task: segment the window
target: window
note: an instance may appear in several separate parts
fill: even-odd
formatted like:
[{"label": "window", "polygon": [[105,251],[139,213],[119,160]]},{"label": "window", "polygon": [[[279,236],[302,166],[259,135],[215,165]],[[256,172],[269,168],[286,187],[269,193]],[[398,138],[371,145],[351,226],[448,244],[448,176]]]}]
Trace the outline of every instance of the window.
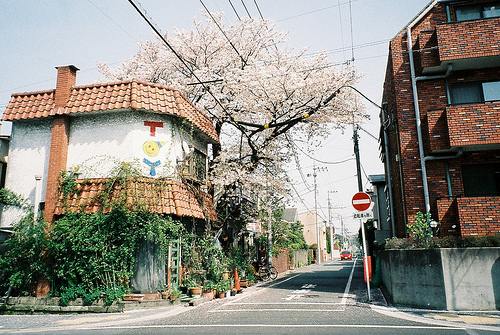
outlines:
[{"label": "window", "polygon": [[182,172],[185,177],[193,178],[199,181],[204,181],[206,178],[206,155],[199,150],[195,149],[188,159],[186,164],[184,166]]},{"label": "window", "polygon": [[494,81],[490,82],[471,82],[455,84],[451,84],[449,87],[450,99],[450,103],[453,105],[458,104],[477,103],[500,100],[500,81]]},{"label": "window", "polygon": [[500,17],[500,3],[495,2],[491,4],[485,5],[469,6],[465,6],[457,7],[455,11],[456,17],[456,21],[458,22],[470,20],[475,20],[485,18],[489,18]]},{"label": "window", "polygon": [[483,93],[485,101],[489,101],[500,100],[500,81],[495,81],[497,82],[486,82],[482,84]]},{"label": "window", "polygon": [[500,164],[486,164],[482,165],[466,165],[462,166],[462,175],[464,191],[464,196],[468,197],[491,196],[500,196]]}]

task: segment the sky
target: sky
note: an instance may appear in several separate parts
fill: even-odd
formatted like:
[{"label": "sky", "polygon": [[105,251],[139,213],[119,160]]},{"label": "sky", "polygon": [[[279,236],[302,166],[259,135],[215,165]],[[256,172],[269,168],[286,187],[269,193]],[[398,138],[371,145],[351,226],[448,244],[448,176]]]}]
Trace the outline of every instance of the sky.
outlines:
[{"label": "sky", "polygon": [[[114,67],[137,53],[139,42],[155,39],[154,34],[126,0],[0,0],[0,109],[0,113],[4,110],[11,93],[55,88],[55,66],[73,64],[79,68],[77,84],[89,84],[104,79],[96,65],[104,63]],[[256,0],[265,19],[275,22],[279,29],[288,33],[289,46],[298,49],[306,49],[311,52],[327,50],[332,63],[341,63],[351,58],[351,46],[354,46],[354,66],[361,78],[355,87],[380,105],[387,60],[388,42],[427,4],[429,0],[352,0],[350,5],[348,0]],[[349,233],[356,232],[359,224],[352,217],[351,197],[357,191],[356,164],[352,159],[340,164],[323,164],[301,154],[301,174],[294,163],[289,168],[297,194],[290,204],[302,211],[314,208],[314,184],[312,174],[314,165],[323,169],[317,172],[317,202],[322,219],[328,220],[328,195],[331,200],[333,225],[339,230],[341,216]],[[193,18],[204,13],[200,0],[137,0],[164,33],[173,32],[177,29],[190,30]],[[364,189],[371,187],[365,176],[383,173],[378,140],[379,128],[378,109],[366,102],[366,111],[371,117],[360,126],[367,132],[360,131],[360,151]],[[352,129],[348,128],[344,132],[334,131],[318,150],[307,154],[317,160],[335,162],[353,158]],[[226,20],[238,20],[228,0],[203,0],[210,10],[224,13]],[[246,16],[245,4],[251,16],[257,18],[258,14],[254,0],[231,0],[239,15]],[[9,124],[4,122],[1,133],[9,133]]]}]

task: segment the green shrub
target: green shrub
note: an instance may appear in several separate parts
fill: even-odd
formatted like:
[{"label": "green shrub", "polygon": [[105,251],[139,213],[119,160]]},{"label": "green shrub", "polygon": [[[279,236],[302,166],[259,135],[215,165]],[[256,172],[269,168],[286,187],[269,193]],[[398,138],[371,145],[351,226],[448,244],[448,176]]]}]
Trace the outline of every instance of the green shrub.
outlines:
[{"label": "green shrub", "polygon": [[14,293],[25,295],[30,295],[35,289],[36,283],[39,279],[47,277],[46,252],[48,242],[45,233],[45,223],[40,220],[34,223],[32,214],[28,214],[13,226],[13,235],[3,243],[0,255],[0,295],[4,294],[11,285],[14,289]]}]

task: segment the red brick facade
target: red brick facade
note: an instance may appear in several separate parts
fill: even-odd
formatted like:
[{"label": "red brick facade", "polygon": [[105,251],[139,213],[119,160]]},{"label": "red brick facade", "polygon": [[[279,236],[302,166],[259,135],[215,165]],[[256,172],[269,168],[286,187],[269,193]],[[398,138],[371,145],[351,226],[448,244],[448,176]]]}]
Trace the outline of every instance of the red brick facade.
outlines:
[{"label": "red brick facade", "polygon": [[477,197],[473,198],[457,198],[459,220],[460,218],[461,232],[463,236],[480,235],[494,235],[500,233],[500,197]]},{"label": "red brick facade", "polygon": [[500,102],[498,102],[449,106],[446,111],[449,133],[450,145],[453,147],[462,147],[476,145],[481,145],[496,144],[500,143]]},{"label": "red brick facade", "polygon": [[463,59],[478,57],[493,56],[500,54],[500,18],[490,18],[492,19],[477,20],[443,24],[437,26],[437,36],[439,47],[439,57],[440,61]]},{"label": "red brick facade", "polygon": [[[473,230],[480,235],[500,233],[500,217],[491,213],[488,225],[481,216],[474,216],[479,198],[464,198],[462,167],[467,164],[500,163],[500,102],[494,102],[449,106],[449,84],[478,81],[500,81],[500,49],[496,49],[499,44],[500,33],[486,41],[482,38],[472,44],[475,54],[468,53],[470,46],[467,38],[447,47],[443,54],[451,55],[451,51],[465,54],[452,59],[477,57],[461,64],[440,60],[442,34],[439,39],[439,31],[461,35],[462,31],[447,30],[446,26],[461,27],[461,24],[448,23],[446,5],[437,3],[411,28],[416,76],[442,76],[442,78],[421,78],[417,83],[422,134],[426,162],[427,180],[432,217],[440,222],[440,234],[445,235],[470,235]],[[425,210],[422,175],[417,137],[417,130],[413,100],[406,32],[406,27],[391,40],[384,89],[383,101],[386,106],[386,116],[390,121],[387,127],[389,150],[383,157],[390,160],[392,171],[386,171],[392,178],[396,232],[396,236],[405,236],[405,225],[414,221],[416,212]],[[470,28],[480,30],[497,21],[496,29],[500,28],[498,19],[467,21],[468,25],[478,24],[478,28]],[[487,206],[481,206],[482,210],[500,213],[500,205],[497,200]],[[481,55],[488,55],[488,63],[482,63]],[[439,156],[444,157],[458,156],[456,158],[432,159]],[[450,63],[452,71],[444,76]],[[480,229],[471,229],[472,224]],[[454,9],[450,7],[451,16]]]}]

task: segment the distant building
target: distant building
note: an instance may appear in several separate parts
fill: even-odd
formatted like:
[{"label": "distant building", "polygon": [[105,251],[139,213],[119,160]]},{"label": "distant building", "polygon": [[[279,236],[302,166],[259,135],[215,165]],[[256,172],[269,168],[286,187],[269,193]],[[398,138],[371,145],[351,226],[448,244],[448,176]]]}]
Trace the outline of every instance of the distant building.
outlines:
[{"label": "distant building", "polygon": [[430,212],[439,223],[439,234],[468,236],[475,235],[494,235],[500,233],[500,1],[473,1],[433,0],[420,13],[391,40],[383,94],[382,133],[382,158],[385,164],[386,181],[389,188],[396,236],[405,236],[407,224],[413,223],[417,212]]},{"label": "distant building", "polygon": [[[298,214],[298,219],[301,223],[303,227],[303,232],[305,241],[308,246],[317,245],[317,233],[319,229],[320,235],[320,248],[322,255],[322,260],[325,261],[327,252],[326,231],[326,227],[324,223],[322,218],[313,211],[307,211]],[[319,228],[316,225],[316,219],[317,220]]]}]

